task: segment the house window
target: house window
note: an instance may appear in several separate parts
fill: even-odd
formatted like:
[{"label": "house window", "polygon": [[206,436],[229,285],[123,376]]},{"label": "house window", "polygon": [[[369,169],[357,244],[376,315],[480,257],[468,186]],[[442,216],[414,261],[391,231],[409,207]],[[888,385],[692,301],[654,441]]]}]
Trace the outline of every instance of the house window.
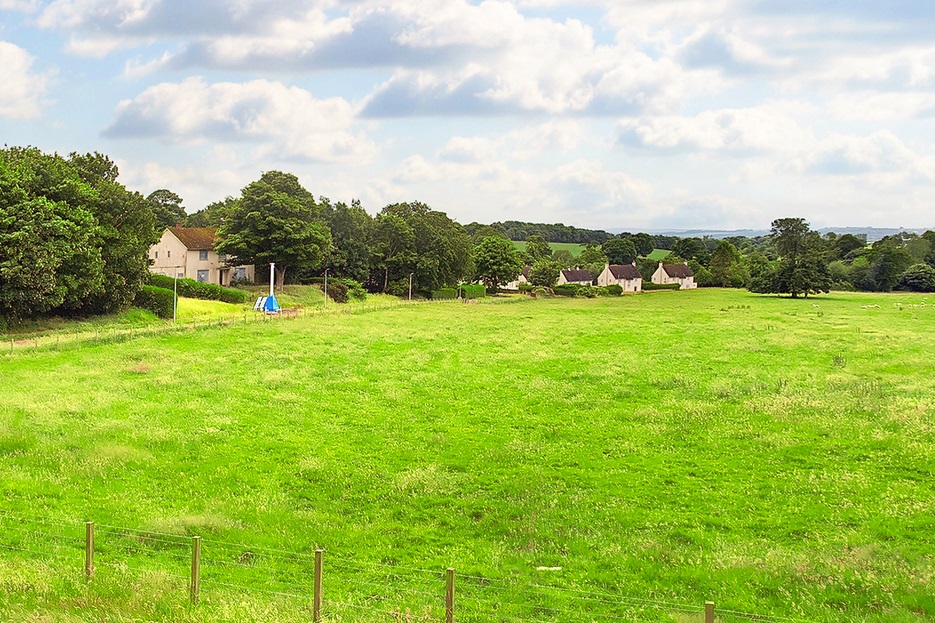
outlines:
[{"label": "house window", "polygon": [[184,273],[182,272],[177,272],[176,274],[176,278],[180,279],[184,278]]},{"label": "house window", "polygon": [[157,250],[155,253],[155,259],[158,259],[159,255],[159,253]]},{"label": "house window", "polygon": [[234,272],[233,277],[236,280],[246,280],[246,269],[242,267],[238,268],[235,268],[233,272]]},{"label": "house window", "polygon": [[207,283],[209,279],[209,270],[197,270],[197,282]]},{"label": "house window", "polygon": [[169,250],[167,250],[167,254],[166,256],[167,258],[171,258],[171,251]]},{"label": "house window", "polygon": [[208,259],[208,250],[199,250],[199,260],[202,261],[207,261]]}]

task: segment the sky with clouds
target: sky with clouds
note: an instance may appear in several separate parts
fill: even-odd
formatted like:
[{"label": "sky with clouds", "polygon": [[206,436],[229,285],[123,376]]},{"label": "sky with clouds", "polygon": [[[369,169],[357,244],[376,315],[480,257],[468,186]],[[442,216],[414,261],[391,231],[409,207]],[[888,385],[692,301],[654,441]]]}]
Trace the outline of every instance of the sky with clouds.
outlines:
[{"label": "sky with clouds", "polygon": [[162,187],[180,194],[189,213],[232,194],[270,169],[294,172],[309,191],[341,202],[359,198],[371,214],[390,203],[420,199],[463,223],[513,219],[607,229],[764,229],[775,217],[802,216],[814,226],[933,227],[935,221],[935,2],[921,0],[383,0],[0,0],[0,136],[6,145],[31,145],[58,153],[100,151],[119,163],[122,183],[145,194]]}]

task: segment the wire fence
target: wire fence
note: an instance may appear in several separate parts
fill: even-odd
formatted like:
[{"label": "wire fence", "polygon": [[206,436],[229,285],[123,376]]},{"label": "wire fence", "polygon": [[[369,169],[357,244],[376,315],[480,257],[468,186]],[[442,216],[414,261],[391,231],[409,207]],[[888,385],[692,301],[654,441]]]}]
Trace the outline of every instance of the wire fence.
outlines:
[{"label": "wire fence", "polygon": [[[372,303],[331,304],[319,307],[301,307],[285,309],[276,314],[252,311],[223,316],[129,327],[111,326],[78,330],[55,330],[48,332],[16,336],[6,335],[0,343],[0,356],[41,351],[70,350],[99,344],[124,342],[141,338],[149,338],[172,334],[191,333],[202,330],[227,328],[328,316],[358,315],[415,305],[441,305],[462,304],[477,299],[430,300],[421,299],[411,301],[403,300]],[[526,297],[513,297],[501,299],[491,299],[487,303],[504,304],[524,301]]]},{"label": "wire fence", "polygon": [[496,577],[456,573],[455,569],[430,569],[343,558],[320,551],[300,552],[116,526],[24,515],[0,509],[0,559],[40,561],[63,574],[85,574],[89,580],[102,572],[156,574],[175,583],[179,594],[171,599],[198,601],[202,597],[226,598],[247,595],[263,600],[281,600],[295,607],[310,609],[313,621],[359,619],[394,621],[524,622],[569,623],[582,621],[649,623],[658,621],[711,622],[809,623],[802,619],[714,607],[712,602],[685,603],[629,595],[604,587],[563,586],[558,582],[546,583],[524,578]]}]

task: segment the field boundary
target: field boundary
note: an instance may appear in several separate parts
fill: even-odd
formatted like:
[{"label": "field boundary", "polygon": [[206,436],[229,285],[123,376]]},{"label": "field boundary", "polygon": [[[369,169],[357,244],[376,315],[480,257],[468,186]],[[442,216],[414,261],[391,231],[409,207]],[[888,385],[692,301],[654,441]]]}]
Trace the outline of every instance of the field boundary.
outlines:
[{"label": "field boundary", "polygon": [[[642,621],[662,615],[688,623],[727,623],[734,620],[767,623],[811,623],[804,619],[719,608],[710,599],[693,604],[626,594],[608,587],[563,586],[555,582],[528,582],[456,572],[456,568],[419,568],[338,557],[321,548],[304,553],[149,530],[17,514],[0,509],[0,551],[21,559],[45,563],[58,574],[82,574],[89,584],[101,574],[155,576],[174,585],[174,593],[165,597],[197,606],[207,596],[221,599],[233,593],[257,595],[270,600],[286,600],[299,607],[312,610],[312,621],[339,620],[351,612],[366,612],[380,620],[471,621],[598,621]],[[537,568],[547,576],[562,568]],[[329,576],[338,578],[329,586]]]},{"label": "field boundary", "polygon": [[[252,325],[306,318],[365,314],[410,306],[466,304],[468,300],[453,299],[449,300],[426,300],[402,301],[372,305],[357,305],[333,304],[327,307],[308,308],[304,307],[283,309],[281,313],[271,314],[246,310],[241,314],[183,322],[171,322],[135,327],[122,327],[114,326],[92,331],[67,331],[63,330],[19,337],[3,335],[0,342],[0,356],[8,356],[25,353],[72,350],[86,346],[125,342],[135,339],[181,333],[191,333],[200,330]],[[530,300],[525,297],[513,297],[500,299],[487,298],[483,304],[507,304]]]}]

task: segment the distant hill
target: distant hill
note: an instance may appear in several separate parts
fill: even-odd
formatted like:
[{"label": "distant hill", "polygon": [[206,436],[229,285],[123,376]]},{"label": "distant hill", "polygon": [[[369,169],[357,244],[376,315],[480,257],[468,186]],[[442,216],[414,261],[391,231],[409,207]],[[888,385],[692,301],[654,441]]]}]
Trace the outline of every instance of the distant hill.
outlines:
[{"label": "distant hill", "polygon": [[[751,237],[769,235],[769,229],[710,230],[694,229],[696,230],[645,230],[650,234],[683,237],[696,237],[700,238],[707,237],[719,239],[737,236]],[[829,232],[833,232],[839,235],[850,234],[857,236],[866,236],[867,242],[872,243],[886,236],[897,234],[901,232],[907,232],[921,234],[925,232],[927,228],[884,228],[862,227],[825,227],[817,230],[823,235]],[[609,229],[612,234],[627,230],[621,229]]]}]

